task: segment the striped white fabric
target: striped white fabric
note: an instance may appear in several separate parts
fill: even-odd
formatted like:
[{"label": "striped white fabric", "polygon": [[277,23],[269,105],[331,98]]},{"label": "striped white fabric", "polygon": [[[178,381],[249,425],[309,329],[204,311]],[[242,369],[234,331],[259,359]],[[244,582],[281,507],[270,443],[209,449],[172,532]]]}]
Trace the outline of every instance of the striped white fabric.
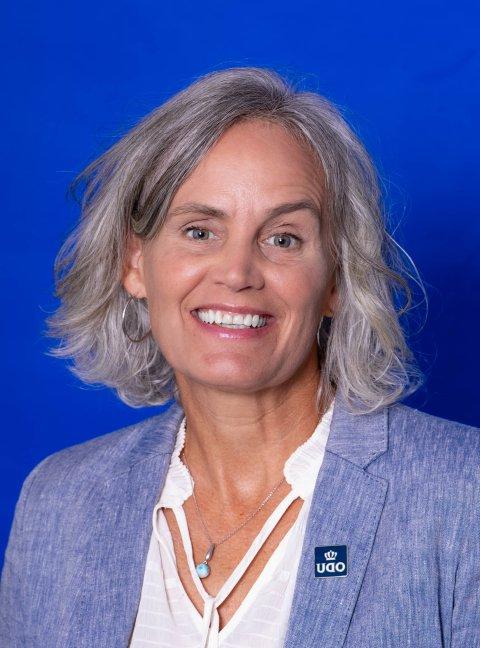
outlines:
[{"label": "striped white fabric", "polygon": [[[271,514],[244,556],[215,597],[208,594],[195,570],[192,547],[182,503],[193,493],[193,480],[179,456],[185,440],[185,418],[181,422],[163,491],[152,515],[152,531],[138,612],[129,648],[171,647],[180,648],[250,648],[255,645],[264,648],[280,648],[285,637],[309,509],[317,475],[322,463],[329,432],[334,403],[332,402],[310,437],[292,453],[285,463],[284,474],[292,489]],[[299,496],[304,501],[296,520],[270,557],[260,575],[235,613],[223,628],[219,631],[219,617],[217,609],[233,589],[288,507]],[[172,508],[179,527],[192,578],[204,602],[203,616],[199,613],[186,593],[178,575],[172,538],[163,511],[165,507]]]}]

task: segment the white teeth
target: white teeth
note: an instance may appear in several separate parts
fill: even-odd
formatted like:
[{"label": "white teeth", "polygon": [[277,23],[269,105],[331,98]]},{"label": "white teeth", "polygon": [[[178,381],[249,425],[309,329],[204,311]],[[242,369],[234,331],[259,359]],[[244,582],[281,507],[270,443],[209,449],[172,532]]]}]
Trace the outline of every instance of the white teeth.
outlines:
[{"label": "white teeth", "polygon": [[240,314],[234,314],[234,315],[217,310],[205,309],[205,310],[196,310],[198,316],[201,321],[211,324],[214,324],[230,328],[259,328],[266,325],[266,317],[249,314],[244,315]]}]

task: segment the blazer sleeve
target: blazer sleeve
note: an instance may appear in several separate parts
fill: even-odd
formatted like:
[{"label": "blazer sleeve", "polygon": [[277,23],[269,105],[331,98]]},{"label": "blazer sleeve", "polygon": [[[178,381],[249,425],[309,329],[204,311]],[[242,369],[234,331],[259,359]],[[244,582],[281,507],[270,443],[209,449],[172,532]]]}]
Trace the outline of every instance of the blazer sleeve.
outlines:
[{"label": "blazer sleeve", "polygon": [[454,597],[453,603],[451,648],[480,648],[480,428],[472,428],[475,432],[474,436],[475,442],[470,446],[469,459],[466,463],[467,474],[464,486],[459,495],[464,514],[464,522],[463,531],[460,535],[457,550],[458,559],[455,576]]},{"label": "blazer sleeve", "polygon": [[0,646],[12,648],[23,648],[27,645],[25,634],[25,625],[27,620],[26,605],[32,605],[33,601],[27,601],[27,592],[29,569],[26,559],[28,553],[26,543],[27,539],[23,530],[24,526],[27,504],[33,484],[39,471],[47,460],[46,458],[34,467],[23,482],[18,500],[15,509],[13,522],[10,531],[0,582]]}]

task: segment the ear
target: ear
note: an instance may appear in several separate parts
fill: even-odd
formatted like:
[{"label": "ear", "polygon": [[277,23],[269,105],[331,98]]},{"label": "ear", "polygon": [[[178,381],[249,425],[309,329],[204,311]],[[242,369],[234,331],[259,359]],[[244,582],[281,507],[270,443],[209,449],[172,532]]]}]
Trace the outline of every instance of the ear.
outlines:
[{"label": "ear", "polygon": [[327,302],[327,308],[324,314],[326,317],[330,317],[334,316],[338,306],[338,294],[336,284],[333,276],[332,281],[330,288],[330,293]]},{"label": "ear", "polygon": [[127,244],[122,281],[123,286],[129,294],[138,298],[146,297],[146,292],[145,288],[143,264],[144,259],[143,254],[143,240],[133,233],[130,233]]}]

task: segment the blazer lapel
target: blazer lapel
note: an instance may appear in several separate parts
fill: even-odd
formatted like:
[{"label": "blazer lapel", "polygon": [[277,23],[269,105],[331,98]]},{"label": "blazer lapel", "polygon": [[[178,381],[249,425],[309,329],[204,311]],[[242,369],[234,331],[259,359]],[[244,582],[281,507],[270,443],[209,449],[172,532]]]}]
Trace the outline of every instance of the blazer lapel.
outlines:
[{"label": "blazer lapel", "polygon": [[142,430],[139,441],[117,467],[113,478],[95,484],[88,498],[88,515],[84,515],[90,527],[83,532],[87,535],[84,566],[78,582],[66,645],[78,648],[104,648],[112,646],[127,647],[132,632],[140,597],[151,530],[151,518],[153,509],[162,491],[175,441],[177,429],[183,415],[183,409],[175,401],[167,412],[151,418],[139,424]]},{"label": "blazer lapel", "polygon": [[[343,645],[373,545],[377,529],[386,498],[389,481],[365,471],[366,466],[387,449],[388,436],[387,421],[388,412],[386,408],[376,413],[365,415],[354,415],[348,412],[342,396],[338,393],[335,402],[330,431],[323,463],[318,475],[307,523],[288,626],[284,644],[285,648],[306,648],[320,645],[324,648],[339,648]],[[347,576],[315,576],[315,547],[325,547],[331,545],[347,545]]]}]

